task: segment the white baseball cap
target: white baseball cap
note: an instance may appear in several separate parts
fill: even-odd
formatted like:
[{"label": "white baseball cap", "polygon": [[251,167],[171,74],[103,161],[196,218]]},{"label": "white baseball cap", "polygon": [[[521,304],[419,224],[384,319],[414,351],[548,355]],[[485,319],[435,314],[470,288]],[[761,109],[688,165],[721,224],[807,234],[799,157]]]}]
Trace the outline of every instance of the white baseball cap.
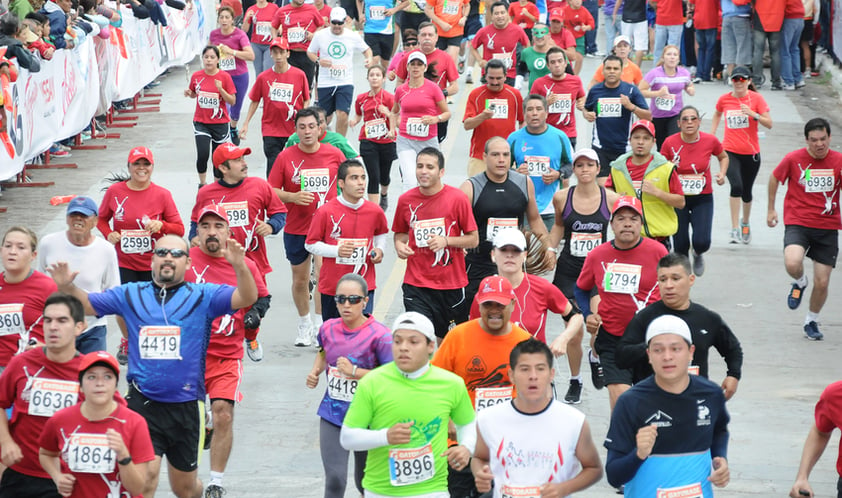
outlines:
[{"label": "white baseball cap", "polygon": [[416,51],[411,52],[407,58],[407,62],[406,63],[408,67],[412,61],[417,60],[421,61],[424,65],[428,64],[425,54],[420,51],[416,50]]},{"label": "white baseball cap", "polygon": [[410,311],[403,313],[396,318],[393,324],[392,329],[393,332],[401,329],[418,331],[424,335],[429,340],[435,342],[436,340],[434,325],[427,317],[417,312]]},{"label": "white baseball cap", "polygon": [[689,327],[685,321],[679,317],[671,314],[666,314],[654,319],[647,328],[645,339],[647,346],[651,339],[659,335],[668,334],[673,334],[678,335],[685,339],[691,346],[693,343]]},{"label": "white baseball cap", "polygon": [[575,164],[577,159],[581,157],[585,157],[591,160],[596,162],[598,164],[600,163],[598,155],[593,149],[589,148],[584,148],[575,152],[572,160],[572,164]]},{"label": "white baseball cap", "polygon": [[500,248],[511,245],[516,247],[521,251],[526,250],[527,244],[524,234],[518,229],[514,228],[507,228],[499,231],[494,237],[494,248]]},{"label": "white baseball cap", "polygon": [[347,15],[346,10],[340,6],[336,6],[331,9],[330,16],[330,22],[338,21],[345,22]]}]

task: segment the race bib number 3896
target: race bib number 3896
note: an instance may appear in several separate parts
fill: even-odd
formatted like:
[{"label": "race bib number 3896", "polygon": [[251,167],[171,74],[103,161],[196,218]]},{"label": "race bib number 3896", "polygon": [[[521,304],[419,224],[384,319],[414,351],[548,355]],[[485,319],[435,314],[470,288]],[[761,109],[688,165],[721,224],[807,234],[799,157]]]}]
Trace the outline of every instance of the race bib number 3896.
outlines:
[{"label": "race bib number 3896", "polygon": [[402,486],[414,484],[432,479],[435,474],[435,464],[431,446],[432,445],[428,444],[422,447],[411,449],[400,449],[396,448],[389,451],[390,474],[390,481],[393,486]]}]

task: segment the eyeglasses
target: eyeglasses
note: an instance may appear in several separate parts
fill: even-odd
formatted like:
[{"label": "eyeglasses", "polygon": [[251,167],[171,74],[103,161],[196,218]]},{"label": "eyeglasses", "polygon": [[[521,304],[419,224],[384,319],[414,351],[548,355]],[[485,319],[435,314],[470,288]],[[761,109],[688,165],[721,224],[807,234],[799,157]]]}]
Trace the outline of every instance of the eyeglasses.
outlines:
[{"label": "eyeglasses", "polygon": [[366,296],[353,295],[349,296],[343,295],[334,295],[334,301],[339,304],[344,304],[346,301],[353,305],[359,304]]},{"label": "eyeglasses", "polygon": [[343,21],[331,21],[331,24],[336,25],[343,25],[346,23]]},{"label": "eyeglasses", "polygon": [[413,47],[418,46],[418,42],[412,41],[413,42],[407,41],[403,43],[405,47]]},{"label": "eyeglasses", "polygon": [[160,257],[165,257],[170,254],[174,258],[179,258],[187,256],[188,252],[184,250],[180,249],[160,248],[156,248],[153,252],[154,255]]},{"label": "eyeglasses", "polygon": [[731,78],[731,80],[734,82],[744,82],[748,80],[748,78],[741,76],[736,76]]},{"label": "eyeglasses", "polygon": [[683,117],[679,119],[683,122],[691,122],[696,121],[700,118],[694,116],[690,116],[688,117]]}]

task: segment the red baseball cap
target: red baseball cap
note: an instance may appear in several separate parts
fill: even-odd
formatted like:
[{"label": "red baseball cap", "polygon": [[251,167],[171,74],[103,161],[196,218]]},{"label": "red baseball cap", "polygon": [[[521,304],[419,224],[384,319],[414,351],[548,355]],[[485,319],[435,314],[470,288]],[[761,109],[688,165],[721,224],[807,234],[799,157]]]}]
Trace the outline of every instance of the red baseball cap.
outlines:
[{"label": "red baseball cap", "polygon": [[212,214],[220,218],[227,223],[228,221],[227,212],[225,208],[220,204],[207,204],[202,210],[196,222],[201,222],[205,215]]},{"label": "red baseball cap", "polygon": [[144,159],[149,160],[150,164],[154,164],[154,161],[152,153],[148,148],[143,146],[139,146],[132,149],[129,153],[128,159],[128,163],[131,164],[135,162],[140,159]]},{"label": "red baseball cap", "polygon": [[508,280],[503,277],[495,275],[487,277],[481,281],[477,295],[477,301],[481,304],[487,302],[495,302],[499,304],[506,305],[510,304],[516,297],[511,284]]},{"label": "red baseball cap", "polygon": [[641,119],[637,121],[632,125],[629,136],[638,128],[642,128],[646,130],[654,137],[656,137],[654,124],[648,120]]},{"label": "red baseball cap", "polygon": [[275,37],[270,44],[270,48],[279,48],[285,50],[289,50],[289,45],[286,39],[282,37]]},{"label": "red baseball cap", "polygon": [[637,197],[631,196],[621,196],[614,204],[612,208],[612,219],[614,214],[618,211],[623,208],[629,208],[633,210],[637,213],[642,216],[642,206],[641,202]]},{"label": "red baseball cap", "polygon": [[549,20],[552,21],[558,21],[563,22],[564,20],[564,14],[563,9],[559,8],[555,8],[550,11]]},{"label": "red baseball cap", "polygon": [[117,360],[110,353],[103,351],[98,351],[86,354],[82,356],[79,366],[79,373],[80,381],[83,374],[92,367],[97,365],[101,365],[111,369],[119,378],[120,366]]},{"label": "red baseball cap", "polygon": [[231,159],[236,159],[249,154],[252,152],[250,148],[240,148],[229,141],[218,146],[213,154],[212,159],[214,167],[219,167],[224,162]]}]

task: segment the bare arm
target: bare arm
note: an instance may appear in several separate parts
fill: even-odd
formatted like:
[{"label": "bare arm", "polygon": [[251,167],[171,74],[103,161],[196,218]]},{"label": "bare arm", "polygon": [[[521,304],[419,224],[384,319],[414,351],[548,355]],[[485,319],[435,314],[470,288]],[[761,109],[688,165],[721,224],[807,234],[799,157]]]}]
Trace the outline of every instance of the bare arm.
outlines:
[{"label": "bare arm", "polygon": [[255,303],[258,297],[258,290],[252,274],[244,260],[245,256],[245,249],[239,243],[232,239],[229,239],[223,252],[227,261],[234,267],[237,279],[237,287],[231,298],[231,308],[235,310],[249,306]]},{"label": "bare arm", "polygon": [[778,223],[778,215],[775,208],[776,197],[779,186],[779,180],[772,174],[769,179],[768,186],[768,196],[767,219],[767,225],[770,227],[775,227]]},{"label": "bare arm", "polygon": [[797,475],[789,496],[796,498],[803,495],[798,494],[801,490],[808,491],[810,498],[814,495],[808,481],[809,477],[812,470],[824,451],[831,437],[831,433],[826,433],[819,431],[815,424],[813,424],[805,442]]},{"label": "bare arm", "polygon": [[715,111],[712,118],[711,133],[711,134],[715,135],[722,115],[720,111]]},{"label": "bare arm", "polygon": [[[90,302],[87,292],[74,285],[73,281],[79,272],[71,272],[66,262],[59,262],[47,268],[47,271],[56,283],[59,291],[73,296],[80,300],[84,308],[86,315],[92,316],[97,315]],[[0,423],[0,444],[3,444],[2,433],[2,423]]]},{"label": "bare arm", "polygon": [[583,424],[575,451],[575,454],[582,467],[581,471],[573,478],[557,485],[561,491],[560,496],[566,496],[589,487],[601,479],[603,473],[601,463],[598,452],[592,438],[589,425],[586,420]]}]

